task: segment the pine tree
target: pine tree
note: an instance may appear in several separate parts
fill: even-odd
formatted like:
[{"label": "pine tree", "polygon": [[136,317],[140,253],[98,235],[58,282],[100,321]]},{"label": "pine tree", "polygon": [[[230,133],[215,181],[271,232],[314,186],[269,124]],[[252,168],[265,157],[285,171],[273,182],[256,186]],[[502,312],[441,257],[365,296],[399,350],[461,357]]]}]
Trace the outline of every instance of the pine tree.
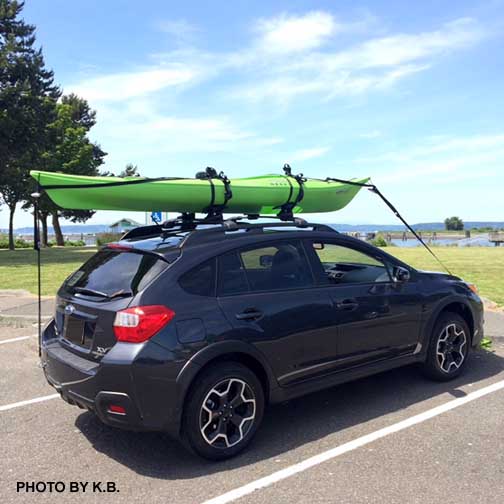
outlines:
[{"label": "pine tree", "polygon": [[41,49],[35,48],[35,27],[26,23],[20,16],[25,3],[14,0],[0,0],[0,195],[9,209],[9,248],[14,249],[13,223],[15,211],[19,202],[28,197],[28,173],[31,168],[35,168],[42,152],[46,149],[49,140],[47,125],[54,121],[56,113],[56,103],[61,91],[54,83],[53,72],[46,69]]}]

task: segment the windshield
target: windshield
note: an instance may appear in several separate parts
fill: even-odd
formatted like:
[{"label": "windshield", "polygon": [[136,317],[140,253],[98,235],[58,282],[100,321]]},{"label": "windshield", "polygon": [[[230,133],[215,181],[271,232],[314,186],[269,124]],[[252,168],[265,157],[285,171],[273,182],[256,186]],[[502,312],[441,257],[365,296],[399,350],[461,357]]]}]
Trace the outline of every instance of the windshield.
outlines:
[{"label": "windshield", "polygon": [[65,281],[63,289],[73,294],[77,293],[84,295],[103,297],[112,297],[133,295],[142,290],[167,267],[168,263],[152,254],[104,249],[95,254]]}]

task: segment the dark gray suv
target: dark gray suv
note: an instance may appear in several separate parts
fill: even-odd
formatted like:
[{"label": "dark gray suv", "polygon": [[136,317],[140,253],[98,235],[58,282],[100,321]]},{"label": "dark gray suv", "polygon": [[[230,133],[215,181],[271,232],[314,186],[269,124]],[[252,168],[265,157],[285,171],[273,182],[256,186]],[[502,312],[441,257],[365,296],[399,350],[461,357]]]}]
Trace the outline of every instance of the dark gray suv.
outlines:
[{"label": "dark gray suv", "polygon": [[42,332],[42,363],[47,379],[67,402],[94,412],[106,424],[127,429],[166,431],[183,440],[200,456],[221,460],[239,453],[252,439],[261,422],[265,406],[357,378],[412,363],[419,363],[428,376],[441,380],[453,379],[464,369],[471,348],[479,343],[483,334],[483,305],[473,286],[452,275],[418,271],[373,246],[340,234],[328,226],[309,224],[299,219],[289,223],[261,224],[231,220],[207,227],[183,220],[132,230],[120,241],[102,248],[64,282],[58,293],[55,317]]}]

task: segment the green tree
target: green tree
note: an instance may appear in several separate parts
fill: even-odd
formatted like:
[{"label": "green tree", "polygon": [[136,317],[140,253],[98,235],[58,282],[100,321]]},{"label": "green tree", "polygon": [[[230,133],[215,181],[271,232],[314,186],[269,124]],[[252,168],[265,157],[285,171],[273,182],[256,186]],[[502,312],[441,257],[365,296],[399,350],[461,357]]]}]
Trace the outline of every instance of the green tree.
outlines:
[{"label": "green tree", "polygon": [[[57,116],[55,121],[49,125],[51,143],[48,149],[41,155],[41,167],[47,171],[58,171],[78,175],[99,175],[98,167],[102,164],[106,153],[96,144],[91,142],[87,136],[88,131],[95,123],[95,112],[90,109],[87,101],[74,95],[62,97],[61,102],[57,104]],[[42,226],[42,243],[47,245],[47,219],[51,215],[57,245],[64,245],[64,240],[59,220],[60,216],[73,222],[86,222],[94,213],[93,211],[60,209],[45,194],[40,198],[39,209]]]},{"label": "green tree", "polygon": [[452,217],[446,218],[444,222],[446,230],[455,230],[459,231],[464,229],[464,225],[463,220],[458,217],[454,216]]},{"label": "green tree", "polygon": [[132,163],[128,163],[123,171],[120,172],[119,177],[140,177],[140,175],[139,170],[137,165],[133,165]]},{"label": "green tree", "polygon": [[0,181],[0,197],[9,209],[9,248],[14,249],[14,238],[13,234],[14,216],[18,203],[28,197],[28,173],[31,168],[37,166],[38,161],[48,142],[48,132],[47,125],[53,121],[56,113],[56,102],[60,94],[59,88],[54,84],[53,73],[46,69],[41,50],[34,47],[35,41],[35,27],[24,22],[20,17],[24,3],[16,0],[0,0]]}]

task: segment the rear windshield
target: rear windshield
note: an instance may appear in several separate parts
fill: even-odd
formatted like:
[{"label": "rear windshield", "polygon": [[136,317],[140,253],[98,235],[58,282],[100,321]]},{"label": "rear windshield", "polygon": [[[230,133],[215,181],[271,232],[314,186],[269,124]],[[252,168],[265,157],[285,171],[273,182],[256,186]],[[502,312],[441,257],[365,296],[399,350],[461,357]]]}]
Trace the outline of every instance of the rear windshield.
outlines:
[{"label": "rear windshield", "polygon": [[168,266],[168,263],[158,258],[153,254],[138,253],[104,249],[96,253],[65,281],[63,288],[72,293],[78,292],[92,294],[93,291],[111,297],[115,295],[128,294],[134,295],[145,287]]}]

